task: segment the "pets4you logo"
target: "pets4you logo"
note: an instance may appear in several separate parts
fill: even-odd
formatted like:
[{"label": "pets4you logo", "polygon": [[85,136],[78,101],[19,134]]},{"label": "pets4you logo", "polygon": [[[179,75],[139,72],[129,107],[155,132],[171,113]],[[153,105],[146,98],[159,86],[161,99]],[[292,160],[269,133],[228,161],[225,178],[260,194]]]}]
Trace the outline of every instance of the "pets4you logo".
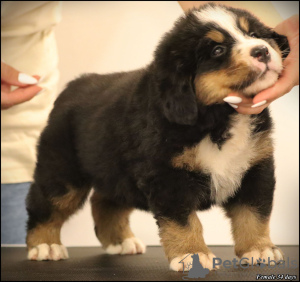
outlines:
[{"label": "pets4you logo", "polygon": [[[260,270],[265,268],[272,269],[276,268],[281,269],[289,268],[290,269],[294,269],[298,268],[298,262],[295,260],[291,260],[287,257],[286,260],[282,260],[277,263],[269,258],[268,258],[267,262],[264,258],[263,261],[261,258],[256,261],[252,258],[251,259],[247,258],[242,258],[239,260],[235,258],[232,261],[228,260],[222,261],[222,258],[213,258],[213,267],[214,269],[221,266],[226,269],[229,268],[241,268],[246,269],[250,268],[259,267]],[[183,273],[188,271],[188,275],[183,277],[182,276],[183,280],[198,278],[205,278],[208,273],[209,273],[209,269],[203,267],[200,262],[198,254],[189,254],[178,263],[181,263],[183,268]]]}]

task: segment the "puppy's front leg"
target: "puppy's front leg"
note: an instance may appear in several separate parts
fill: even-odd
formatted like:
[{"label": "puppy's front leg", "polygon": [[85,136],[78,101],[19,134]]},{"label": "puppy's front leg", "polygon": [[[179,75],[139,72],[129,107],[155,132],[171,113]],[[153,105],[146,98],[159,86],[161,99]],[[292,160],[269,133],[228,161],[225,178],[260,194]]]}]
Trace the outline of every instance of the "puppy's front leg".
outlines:
[{"label": "puppy's front leg", "polygon": [[154,178],[149,185],[149,206],[157,221],[161,242],[165,252],[166,256],[169,260],[171,269],[177,271],[183,270],[183,261],[185,270],[192,261],[192,254],[198,254],[202,267],[212,269],[214,256],[204,242],[203,235],[202,226],[197,216],[196,211],[201,207],[209,208],[210,190],[206,178],[198,173],[193,173],[186,170],[165,168],[160,170],[160,174]]},{"label": "puppy's front leg", "polygon": [[283,254],[281,250],[273,244],[270,238],[269,223],[270,216],[264,217],[259,213],[257,208],[247,205],[238,205],[227,206],[226,211],[231,220],[232,226],[232,232],[235,243],[235,252],[238,257],[243,258],[243,263],[255,264],[262,263],[272,265],[281,260],[283,260]]},{"label": "puppy's front leg", "polygon": [[273,196],[275,185],[273,157],[262,160],[254,166],[247,172],[242,181],[241,187],[234,197],[224,204],[224,208],[227,216],[231,219],[233,237],[235,242],[235,251],[237,256],[241,258],[245,258],[244,262],[251,264],[263,263],[266,264],[274,264],[279,261],[283,260],[283,254],[281,250],[273,244],[270,238],[269,222],[272,208]]},{"label": "puppy's front leg", "polygon": [[166,255],[170,263],[170,268],[175,271],[182,271],[184,266],[185,270],[188,270],[189,265],[193,262],[192,255],[198,253],[200,262],[203,268],[208,268],[210,271],[213,267],[213,259],[215,256],[209,249],[206,245],[204,241],[202,227],[201,223],[199,220],[195,211],[193,211],[188,217],[187,223],[183,225],[176,221],[171,219],[163,218],[158,218],[159,232],[161,240],[162,245],[164,249]]}]

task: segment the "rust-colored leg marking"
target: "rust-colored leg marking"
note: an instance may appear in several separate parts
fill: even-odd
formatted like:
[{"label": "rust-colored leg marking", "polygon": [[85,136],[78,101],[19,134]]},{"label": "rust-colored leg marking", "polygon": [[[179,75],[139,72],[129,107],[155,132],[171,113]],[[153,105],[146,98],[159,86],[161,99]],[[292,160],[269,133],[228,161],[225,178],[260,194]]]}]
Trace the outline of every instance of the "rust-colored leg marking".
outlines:
[{"label": "rust-colored leg marking", "polygon": [[125,239],[129,238],[134,237],[129,225],[129,218],[130,214],[133,210],[133,208],[122,207],[115,204],[107,200],[104,200],[99,193],[95,192],[94,193],[91,199],[92,210],[92,214],[94,219],[96,236],[102,244],[105,249],[110,245],[117,245],[122,243]]},{"label": "rust-colored leg marking", "polygon": [[29,230],[26,238],[27,246],[29,250],[34,247],[41,244],[45,243],[49,245],[53,244],[57,244],[61,245],[60,236],[60,231],[62,226],[64,222],[82,206],[86,199],[88,195],[89,189],[85,189],[79,190],[80,189],[75,189],[69,186],[68,188],[69,192],[61,197],[56,197],[51,199],[53,210],[50,219],[46,222],[38,224],[35,228]]},{"label": "rust-colored leg marking", "polygon": [[168,219],[159,219],[158,222],[160,228],[160,232],[161,242],[164,249],[166,255],[170,263],[170,268],[175,271],[189,270],[189,267],[192,263],[195,254],[202,266],[211,270],[213,269],[213,260],[215,256],[209,249],[204,242],[202,226],[197,216],[196,212],[192,212],[189,217],[187,225],[183,226],[175,222]]},{"label": "rust-colored leg marking", "polygon": [[269,218],[263,219],[255,212],[255,209],[247,206],[235,206],[227,210],[227,216],[229,216],[231,220],[232,226],[232,232],[235,243],[235,250],[236,254],[240,257],[245,253],[256,249],[260,250],[265,247],[272,247],[273,245],[270,239],[269,232]]},{"label": "rust-colored leg marking", "polygon": [[211,253],[209,249],[204,242],[202,225],[195,211],[189,217],[187,226],[182,226],[175,222],[168,219],[159,219],[158,221],[160,229],[159,234],[160,234],[161,242],[168,260],[170,261],[174,258],[188,253],[194,253],[201,252],[205,254]]},{"label": "rust-colored leg marking", "polygon": [[253,264],[258,263],[258,260],[262,261],[266,264],[268,263],[268,259],[278,262],[278,261],[283,259],[283,255],[282,251],[273,244],[270,238],[269,225],[269,217],[265,218],[262,218],[253,207],[248,206],[244,205],[237,205],[227,208],[226,212],[228,217],[230,217],[232,225],[232,232],[235,243],[235,252],[238,257],[242,258],[244,257],[249,259],[249,263],[251,264],[250,260],[253,258]]}]

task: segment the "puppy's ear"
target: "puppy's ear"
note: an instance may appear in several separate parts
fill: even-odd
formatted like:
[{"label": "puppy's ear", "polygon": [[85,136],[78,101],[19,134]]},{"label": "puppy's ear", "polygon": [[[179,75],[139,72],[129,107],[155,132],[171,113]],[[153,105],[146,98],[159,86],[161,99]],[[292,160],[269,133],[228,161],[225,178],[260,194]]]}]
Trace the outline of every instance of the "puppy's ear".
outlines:
[{"label": "puppy's ear", "polygon": [[283,59],[287,57],[290,51],[290,48],[287,37],[279,34],[274,31],[272,31],[272,37],[276,42],[278,46],[282,53],[282,57]]},{"label": "puppy's ear", "polygon": [[165,116],[170,122],[179,124],[184,125],[193,125],[197,122],[198,110],[197,106],[196,97],[190,79],[183,79],[175,76],[172,80],[170,78],[163,81],[161,87],[160,86],[161,92],[162,109]]},{"label": "puppy's ear", "polygon": [[195,74],[197,65],[197,53],[196,49],[200,41],[199,34],[202,34],[198,18],[191,12],[180,18],[175,24],[172,30],[163,37],[155,52],[154,66],[155,78],[158,87],[159,97],[163,114],[170,122],[185,125],[194,125],[198,117],[198,111],[195,92],[192,78]]}]

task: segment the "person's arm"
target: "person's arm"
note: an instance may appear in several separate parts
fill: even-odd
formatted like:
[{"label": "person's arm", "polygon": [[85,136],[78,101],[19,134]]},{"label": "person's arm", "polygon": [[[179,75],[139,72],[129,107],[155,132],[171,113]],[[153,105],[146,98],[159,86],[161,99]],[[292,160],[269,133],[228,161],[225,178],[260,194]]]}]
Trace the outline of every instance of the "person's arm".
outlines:
[{"label": "person's arm", "polygon": [[[9,108],[13,106],[27,101],[33,98],[36,94],[42,90],[42,88],[34,84],[38,83],[39,76],[30,76],[26,74],[20,72],[8,65],[1,61],[1,110]],[[18,86],[18,88],[11,92],[11,86]]]},{"label": "person's arm", "polygon": [[[240,113],[245,114],[257,114],[261,112],[272,102],[290,91],[294,86],[299,85],[299,15],[296,15],[282,22],[278,23],[278,13],[271,3],[267,1],[262,1],[253,3],[252,1],[214,1],[214,2],[238,8],[246,9],[255,15],[268,26],[273,26],[277,25],[273,30],[280,34],[287,36],[291,51],[283,63],[284,68],[277,82],[271,87],[260,92],[252,99],[248,98],[237,93],[232,93],[228,96],[236,96],[241,98],[241,102],[234,104],[234,108]],[[193,8],[198,8],[209,1],[178,1],[180,5],[185,12]],[[268,13],[265,12],[267,8]]]}]

